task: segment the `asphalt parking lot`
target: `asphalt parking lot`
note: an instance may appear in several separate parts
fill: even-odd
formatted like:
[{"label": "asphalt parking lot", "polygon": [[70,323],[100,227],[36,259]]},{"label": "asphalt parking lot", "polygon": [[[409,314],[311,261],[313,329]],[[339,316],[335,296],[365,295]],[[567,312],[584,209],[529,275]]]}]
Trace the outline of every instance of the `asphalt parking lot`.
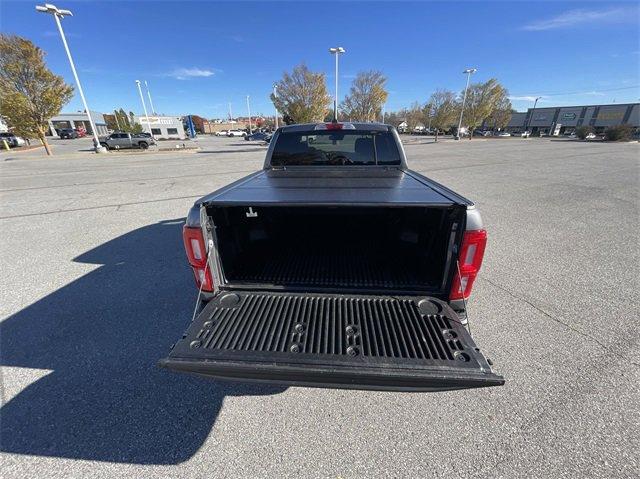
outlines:
[{"label": "asphalt parking lot", "polygon": [[497,139],[434,143],[419,139],[405,145],[411,167],[476,201],[490,235],[482,272],[469,307],[473,336],[508,382],[503,387],[459,392],[416,394],[275,387],[217,382],[170,373],[155,366],[189,323],[196,291],[182,249],[181,222],[193,200],[260,167],[266,147],[232,138],[204,138],[197,153],[96,154],[76,152],[47,159],[34,152],[0,154],[0,226],[2,233],[1,342],[2,390],[0,462],[3,478],[42,477],[457,477],[637,477],[640,421],[638,283],[639,145],[576,142],[544,139]]}]

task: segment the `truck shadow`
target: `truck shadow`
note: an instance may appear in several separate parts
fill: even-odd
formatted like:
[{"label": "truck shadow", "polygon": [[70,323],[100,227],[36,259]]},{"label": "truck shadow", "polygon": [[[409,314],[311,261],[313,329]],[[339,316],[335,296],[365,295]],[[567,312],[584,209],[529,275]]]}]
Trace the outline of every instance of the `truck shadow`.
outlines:
[{"label": "truck shadow", "polygon": [[[172,220],[146,226],[127,233],[79,256],[73,261],[98,265],[96,269],[11,316],[0,324],[1,366],[7,367],[47,369],[52,371],[29,385],[1,407],[0,450],[4,452],[92,460],[146,464],[175,464],[189,459],[201,446],[209,434],[226,396],[272,394],[282,392],[285,388],[218,382],[172,373],[157,367],[155,362],[167,354],[172,343],[179,338],[190,320],[195,293],[192,277],[185,260],[181,236],[182,220]],[[10,372],[15,375],[29,373],[17,369]]]}]

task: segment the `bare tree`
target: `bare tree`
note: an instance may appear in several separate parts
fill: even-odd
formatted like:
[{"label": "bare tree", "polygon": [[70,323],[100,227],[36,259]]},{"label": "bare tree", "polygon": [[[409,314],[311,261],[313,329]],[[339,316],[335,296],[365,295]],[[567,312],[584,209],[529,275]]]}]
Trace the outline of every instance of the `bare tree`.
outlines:
[{"label": "bare tree", "polygon": [[382,108],[386,101],[388,96],[386,89],[386,77],[379,71],[359,72],[352,84],[349,94],[341,105],[340,109],[343,115],[354,121],[371,122],[380,117]]},{"label": "bare tree", "polygon": [[484,83],[477,83],[470,85],[467,94],[467,98],[463,114],[463,122],[468,126],[470,135],[469,139],[473,138],[473,131],[482,124],[485,119],[489,118],[492,113],[503,103],[508,94],[507,90],[495,79],[493,78]]},{"label": "bare tree", "polygon": [[459,111],[459,106],[454,92],[447,90],[439,89],[432,94],[426,106],[431,122],[431,126],[436,129],[435,140],[437,142],[439,130],[445,130],[454,124]]},{"label": "bare tree", "polygon": [[423,110],[423,106],[418,102],[414,102],[411,106],[406,112],[406,117],[405,119],[409,133],[413,133],[418,125],[423,122],[424,116]]},{"label": "bare tree", "polygon": [[324,74],[310,71],[303,63],[294,68],[291,74],[285,72],[282,78],[277,84],[277,98],[271,93],[271,98],[280,114],[291,123],[303,123],[323,121],[328,111],[328,107],[331,100],[327,91]]},{"label": "bare tree", "polygon": [[9,126],[17,133],[29,137],[35,136],[40,139],[48,155],[52,153],[45,136],[48,120],[59,113],[63,105],[69,101],[73,94],[73,87],[66,84],[61,76],[57,76],[48,69],[44,61],[44,52],[28,40],[18,36],[1,34],[0,39],[0,114],[8,119]]}]

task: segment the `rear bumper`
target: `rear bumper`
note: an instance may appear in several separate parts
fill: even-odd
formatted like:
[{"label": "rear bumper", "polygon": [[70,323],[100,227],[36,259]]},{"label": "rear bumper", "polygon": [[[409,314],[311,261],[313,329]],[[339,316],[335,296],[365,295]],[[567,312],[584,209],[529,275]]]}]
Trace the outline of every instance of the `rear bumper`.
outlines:
[{"label": "rear bumper", "polygon": [[504,385],[504,377],[491,373],[468,374],[453,370],[426,369],[419,371],[412,370],[368,368],[348,366],[344,367],[313,365],[267,363],[263,362],[195,361],[175,359],[166,359],[159,362],[160,366],[174,371],[190,373],[206,377],[225,380],[241,380],[250,382],[271,383],[292,386],[370,390],[410,392],[432,392]]}]

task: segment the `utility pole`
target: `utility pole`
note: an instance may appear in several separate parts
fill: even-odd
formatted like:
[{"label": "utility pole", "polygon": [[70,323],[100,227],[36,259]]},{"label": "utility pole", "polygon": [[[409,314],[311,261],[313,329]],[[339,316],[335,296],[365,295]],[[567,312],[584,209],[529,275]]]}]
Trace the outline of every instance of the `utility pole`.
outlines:
[{"label": "utility pole", "polygon": [[45,4],[45,6],[36,6],[36,10],[40,12],[52,14],[56,23],[67,55],[78,90],[91,126],[94,139],[95,153],[105,153],[107,152],[106,148],[100,145],[99,139],[94,121],[93,120],[75,67],[60,20],[66,16],[74,16],[70,10],[62,10],[51,4]]},{"label": "utility pole", "polygon": [[334,110],[334,121],[338,122],[338,70],[339,72],[338,63],[338,59],[339,55],[344,53],[347,51],[342,47],[329,48],[329,52],[335,56],[335,87]]},{"label": "utility pole", "polygon": [[249,134],[252,134],[252,128],[251,113],[249,99],[250,98],[248,94],[246,97],[247,106],[249,121]]},{"label": "utility pole", "polygon": [[146,119],[147,125],[149,128],[149,132],[151,136],[152,137],[153,137],[151,125],[149,119],[148,114],[144,100],[144,99],[141,88],[141,83],[139,80],[135,80],[139,93],[143,107],[144,112]]},{"label": "utility pole", "polygon": [[148,96],[152,113],[153,115],[157,115],[156,111],[152,102],[152,100],[150,92],[147,81],[146,80],[144,81]]},{"label": "utility pole", "polygon": [[275,113],[275,129],[277,130],[279,126],[278,121],[278,110],[276,105],[275,100],[277,97],[277,83],[274,83],[273,86],[274,105]]},{"label": "utility pole", "polygon": [[533,109],[532,108],[531,114],[527,122],[527,125],[525,129],[525,132],[528,132],[537,104],[537,103],[542,97],[541,98],[540,96],[535,98]]},{"label": "utility pole", "polygon": [[460,140],[460,132],[463,116],[464,109],[466,101],[467,92],[470,80],[470,76],[478,70],[474,68],[469,68],[462,72],[467,75],[467,79],[466,86],[464,91],[463,100],[457,132],[455,140]]},{"label": "utility pole", "polygon": [[233,119],[231,106],[231,102],[229,102],[228,105],[228,109],[229,121],[231,121]]}]

